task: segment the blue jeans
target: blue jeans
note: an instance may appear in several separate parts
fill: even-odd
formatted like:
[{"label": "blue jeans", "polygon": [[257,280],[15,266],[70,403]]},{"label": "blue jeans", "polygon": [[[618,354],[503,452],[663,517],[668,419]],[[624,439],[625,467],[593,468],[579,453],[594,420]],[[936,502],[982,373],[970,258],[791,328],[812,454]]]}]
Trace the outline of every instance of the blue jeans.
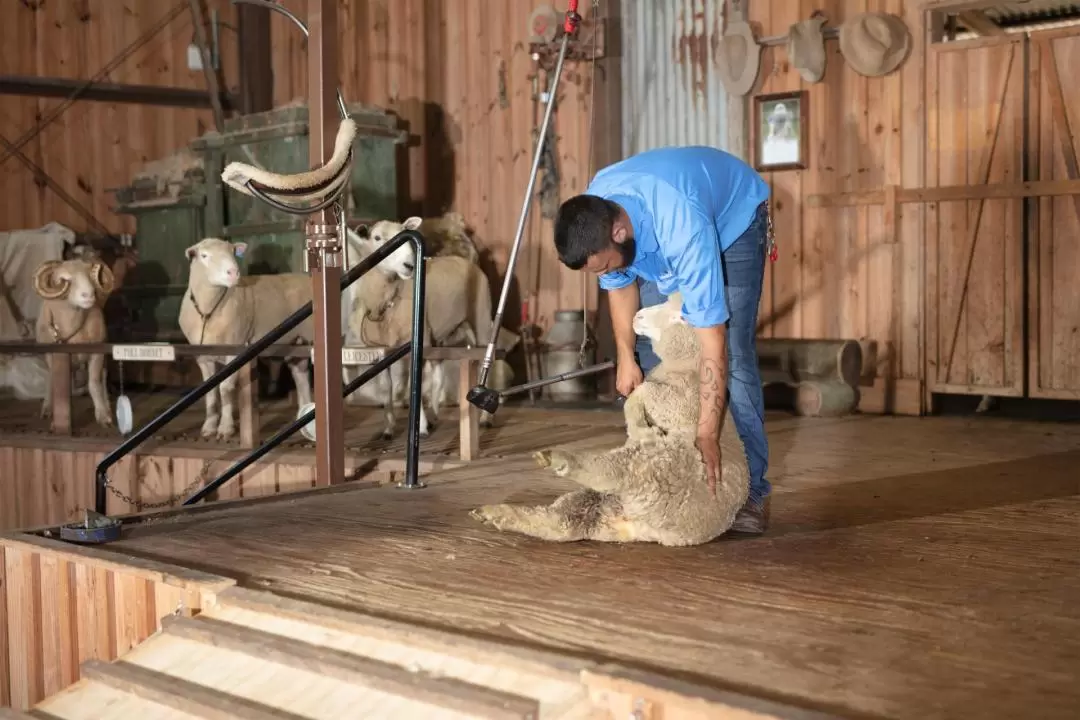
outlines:
[{"label": "blue jeans", "polygon": [[[768,462],[768,445],[764,425],[764,403],[756,347],[756,326],[765,266],[768,222],[767,203],[762,203],[748,229],[721,255],[726,297],[730,314],[727,324],[728,367],[728,404],[739,435],[744,444],[750,473],[749,500],[760,503],[771,491],[771,485],[765,478]],[[647,337],[637,336],[635,350],[640,369],[646,374],[660,362]],[[667,298],[658,291],[656,283],[638,278],[641,307],[662,304]]]}]

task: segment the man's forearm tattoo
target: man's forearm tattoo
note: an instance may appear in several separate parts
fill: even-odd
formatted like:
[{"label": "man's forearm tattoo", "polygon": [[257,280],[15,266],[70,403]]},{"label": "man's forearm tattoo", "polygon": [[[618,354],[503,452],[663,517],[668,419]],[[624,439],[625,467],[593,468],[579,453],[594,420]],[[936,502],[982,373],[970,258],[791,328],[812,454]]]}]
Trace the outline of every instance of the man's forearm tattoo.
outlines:
[{"label": "man's forearm tattoo", "polygon": [[727,376],[726,369],[714,360],[703,358],[700,367],[700,385],[699,389],[700,405],[699,431],[703,434],[718,434],[723,413],[726,396]]}]

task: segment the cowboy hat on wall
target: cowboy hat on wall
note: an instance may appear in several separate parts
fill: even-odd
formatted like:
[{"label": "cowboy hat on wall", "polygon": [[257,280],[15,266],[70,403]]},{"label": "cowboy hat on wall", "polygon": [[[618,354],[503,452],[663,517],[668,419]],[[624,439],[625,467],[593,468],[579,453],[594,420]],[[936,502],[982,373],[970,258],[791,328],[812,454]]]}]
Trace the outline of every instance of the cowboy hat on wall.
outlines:
[{"label": "cowboy hat on wall", "polygon": [[825,42],[822,27],[826,21],[825,16],[816,10],[809,19],[790,25],[787,42],[787,51],[790,63],[807,83],[816,83],[821,81],[825,72],[826,61]]},{"label": "cowboy hat on wall", "polygon": [[910,32],[902,19],[894,14],[879,12],[864,12],[841,24],[839,31],[839,43],[840,51],[848,65],[860,75],[874,77],[886,75],[897,69],[905,60],[911,48],[912,40]]}]

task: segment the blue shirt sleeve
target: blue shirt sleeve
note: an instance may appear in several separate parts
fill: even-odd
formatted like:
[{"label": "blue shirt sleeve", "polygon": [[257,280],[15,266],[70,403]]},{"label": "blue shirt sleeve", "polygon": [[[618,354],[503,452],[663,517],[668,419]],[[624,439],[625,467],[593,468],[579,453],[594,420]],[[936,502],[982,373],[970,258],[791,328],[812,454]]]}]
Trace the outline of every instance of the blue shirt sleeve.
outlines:
[{"label": "blue shirt sleeve", "polygon": [[620,289],[629,285],[635,280],[635,276],[632,272],[616,270],[600,275],[598,279],[600,288],[607,291]]},{"label": "blue shirt sleeve", "polygon": [[679,193],[671,192],[663,200],[664,213],[657,219],[657,237],[663,253],[674,274],[682,299],[684,317],[691,326],[702,328],[720,325],[726,322],[730,315],[726,300],[719,239],[712,219],[693,203]]}]

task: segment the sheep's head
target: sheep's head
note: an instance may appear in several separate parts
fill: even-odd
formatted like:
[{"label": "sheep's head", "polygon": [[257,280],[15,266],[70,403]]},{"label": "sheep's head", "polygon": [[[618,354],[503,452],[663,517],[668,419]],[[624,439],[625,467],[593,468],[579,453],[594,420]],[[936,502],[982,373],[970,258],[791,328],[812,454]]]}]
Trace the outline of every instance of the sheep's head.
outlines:
[{"label": "sheep's head", "polygon": [[63,261],[47,261],[40,266],[34,277],[34,288],[40,297],[50,300],[66,297],[71,306],[83,309],[90,309],[97,303],[99,298],[104,299],[111,293],[114,287],[114,276],[109,267],[99,260],[70,259]]},{"label": "sheep's head", "polygon": [[[417,230],[422,223],[422,219],[416,216],[407,218],[403,223],[387,220],[381,220],[369,226],[362,225],[354,232],[350,230],[351,240],[360,245],[365,256],[373,252],[405,230]],[[411,279],[415,272],[415,254],[411,244],[403,244],[376,266],[381,272],[404,279]]]},{"label": "sheep's head", "polygon": [[653,306],[642,308],[634,315],[633,328],[636,334],[643,335],[649,338],[653,345],[653,350],[662,361],[687,356],[695,356],[701,351],[696,333],[682,315],[681,294],[677,292],[670,295],[666,302]]},{"label": "sheep's head", "polygon": [[238,257],[242,257],[247,248],[247,244],[242,242],[233,243],[219,238],[205,238],[198,243],[185,249],[185,253],[191,264],[192,277],[199,273],[210,285],[227,288],[233,287],[239,282],[240,276]]}]

